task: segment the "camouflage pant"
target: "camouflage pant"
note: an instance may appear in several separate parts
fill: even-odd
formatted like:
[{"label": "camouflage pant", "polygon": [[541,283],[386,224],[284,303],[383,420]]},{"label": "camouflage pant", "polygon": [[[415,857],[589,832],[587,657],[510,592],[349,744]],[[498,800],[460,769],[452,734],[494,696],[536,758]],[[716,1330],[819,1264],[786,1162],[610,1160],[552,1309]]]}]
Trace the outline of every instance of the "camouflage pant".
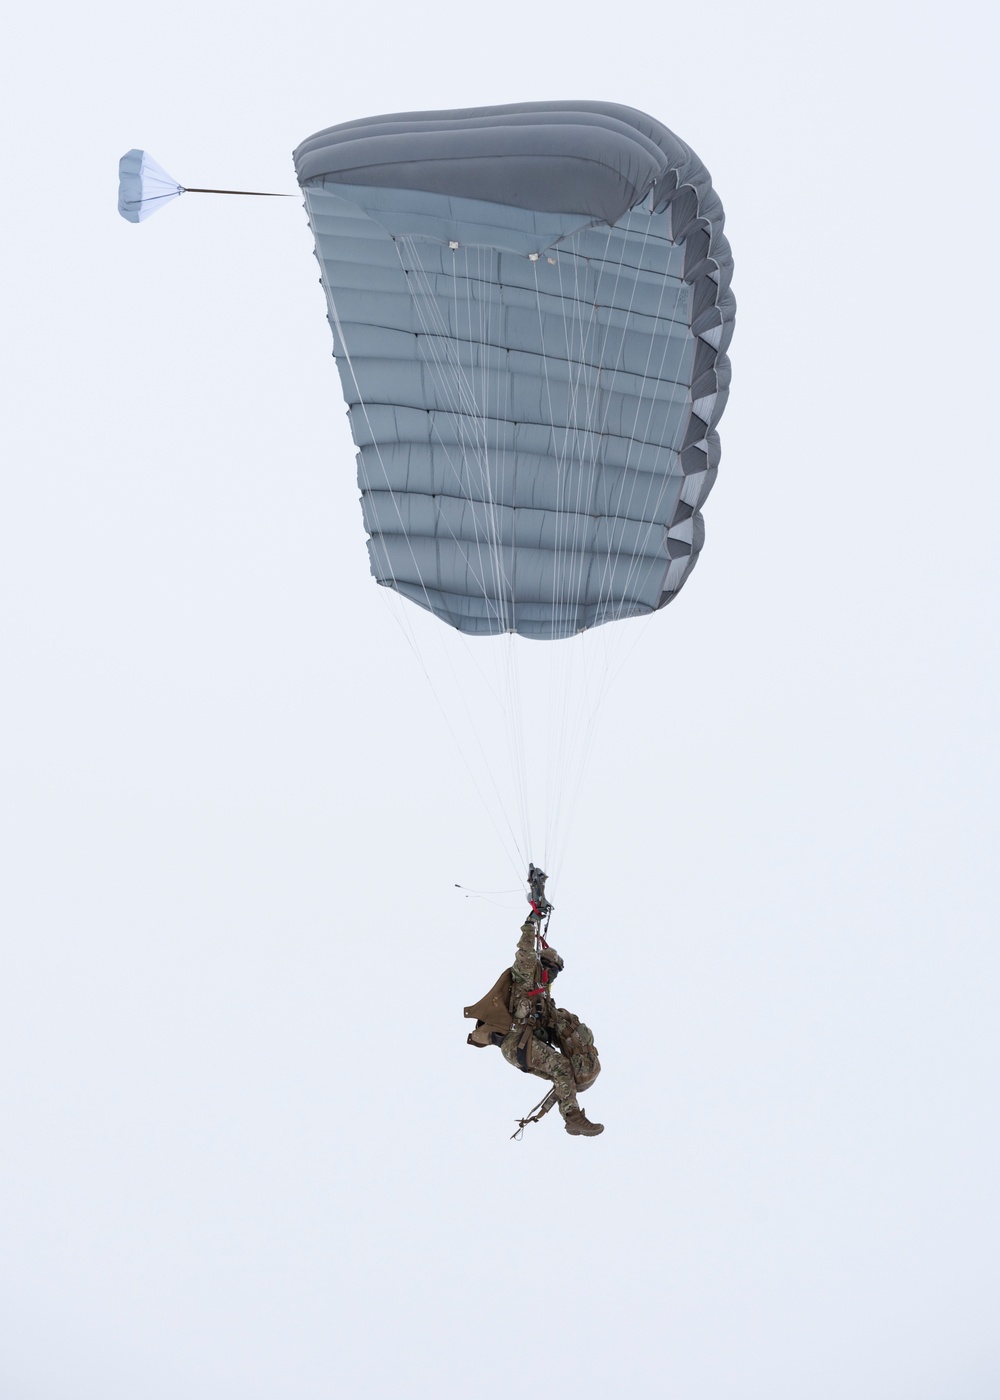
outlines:
[{"label": "camouflage pant", "polygon": [[[564,1118],[569,1110],[578,1108],[577,1088],[570,1065],[561,1052],[536,1036],[532,1036],[526,1045],[527,1055],[518,1056],[518,1044],[522,1037],[522,1030],[516,1027],[505,1038],[500,1047],[504,1058],[514,1066],[550,1082],[556,1095],[560,1112]],[[527,1063],[521,1063],[526,1057]]]}]

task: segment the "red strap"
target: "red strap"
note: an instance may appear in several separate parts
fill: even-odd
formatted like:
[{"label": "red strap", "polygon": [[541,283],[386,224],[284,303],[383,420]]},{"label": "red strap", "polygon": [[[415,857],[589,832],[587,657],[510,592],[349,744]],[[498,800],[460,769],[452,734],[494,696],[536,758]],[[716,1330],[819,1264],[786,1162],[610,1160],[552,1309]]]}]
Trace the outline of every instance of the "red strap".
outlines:
[{"label": "red strap", "polygon": [[541,921],[543,917],[540,909],[536,901],[529,899],[532,911],[539,921],[539,927],[537,933],[540,942],[543,949],[547,949],[549,946],[541,932]]}]

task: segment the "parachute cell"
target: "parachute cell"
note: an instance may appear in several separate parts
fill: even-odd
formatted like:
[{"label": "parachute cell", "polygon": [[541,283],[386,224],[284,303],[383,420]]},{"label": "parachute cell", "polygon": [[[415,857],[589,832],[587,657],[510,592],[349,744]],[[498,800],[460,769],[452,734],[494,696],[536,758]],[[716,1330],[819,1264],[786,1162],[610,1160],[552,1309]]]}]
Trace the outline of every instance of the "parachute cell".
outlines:
[{"label": "parachute cell", "polygon": [[294,156],[314,237],[354,439],[373,576],[464,633],[560,638],[618,619],[649,614],[675,597],[697,560],[704,534],[700,509],[715,479],[719,455],[716,427],[729,391],[728,345],[735,311],[722,208],[704,166],[685,144],[652,118],[612,103],[544,103],[376,117],[335,126],[306,140]]}]

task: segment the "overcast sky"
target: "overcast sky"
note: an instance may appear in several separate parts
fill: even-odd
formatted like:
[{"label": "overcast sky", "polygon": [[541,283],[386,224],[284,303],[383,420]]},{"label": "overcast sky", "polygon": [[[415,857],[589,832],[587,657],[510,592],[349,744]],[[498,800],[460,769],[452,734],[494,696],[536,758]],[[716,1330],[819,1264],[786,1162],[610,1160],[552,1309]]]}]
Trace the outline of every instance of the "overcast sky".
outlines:
[{"label": "overcast sky", "polygon": [[[1000,1394],[996,808],[997,455],[993,430],[996,197],[995,29],[986,4],[742,3],[511,8],[178,2],[163,8],[98,4],[23,7],[5,42],[2,621],[3,964],[0,979],[0,1395],[7,1400],[294,1400],[500,1397],[535,1383],[586,1400],[633,1393],[675,1400],[991,1400]],[[402,634],[368,575],[351,443],[301,202],[185,198],[137,229],[116,214],[117,158],[132,145],[150,150],[183,184],[294,191],[291,148],[323,126],[380,112],[556,98],[608,99],[651,112],[700,153],[727,208],[739,307],[721,468],[700,565],[677,602],[647,625],[603,711],[563,862],[551,872],[564,1001],[594,1028],[605,1070],[584,1104],[607,1128],[599,1140],[568,1139],[554,1114],[513,1144],[507,1135],[540,1093],[492,1052],[472,1053],[461,1013],[509,962],[523,906],[516,895],[467,900],[454,886],[511,890],[515,874]]]}]

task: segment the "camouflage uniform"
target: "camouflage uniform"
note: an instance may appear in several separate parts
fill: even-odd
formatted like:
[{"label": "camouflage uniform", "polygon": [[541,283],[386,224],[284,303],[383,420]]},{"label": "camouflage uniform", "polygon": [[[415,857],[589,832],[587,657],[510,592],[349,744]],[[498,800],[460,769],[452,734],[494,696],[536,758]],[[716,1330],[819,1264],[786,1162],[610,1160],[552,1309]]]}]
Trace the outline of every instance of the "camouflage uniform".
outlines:
[{"label": "camouflage uniform", "polygon": [[[530,919],[522,926],[515,959],[511,969],[513,1027],[500,1044],[501,1053],[511,1065],[549,1081],[556,1095],[560,1112],[564,1119],[570,1110],[579,1108],[577,1097],[578,1087],[570,1061],[555,1047],[547,1042],[546,1032],[559,1028],[570,1017],[554,1006],[542,977],[542,970],[535,948],[536,926]],[[599,1070],[598,1066],[583,1087],[589,1087]],[[587,1037],[591,1034],[583,1027]]]}]

